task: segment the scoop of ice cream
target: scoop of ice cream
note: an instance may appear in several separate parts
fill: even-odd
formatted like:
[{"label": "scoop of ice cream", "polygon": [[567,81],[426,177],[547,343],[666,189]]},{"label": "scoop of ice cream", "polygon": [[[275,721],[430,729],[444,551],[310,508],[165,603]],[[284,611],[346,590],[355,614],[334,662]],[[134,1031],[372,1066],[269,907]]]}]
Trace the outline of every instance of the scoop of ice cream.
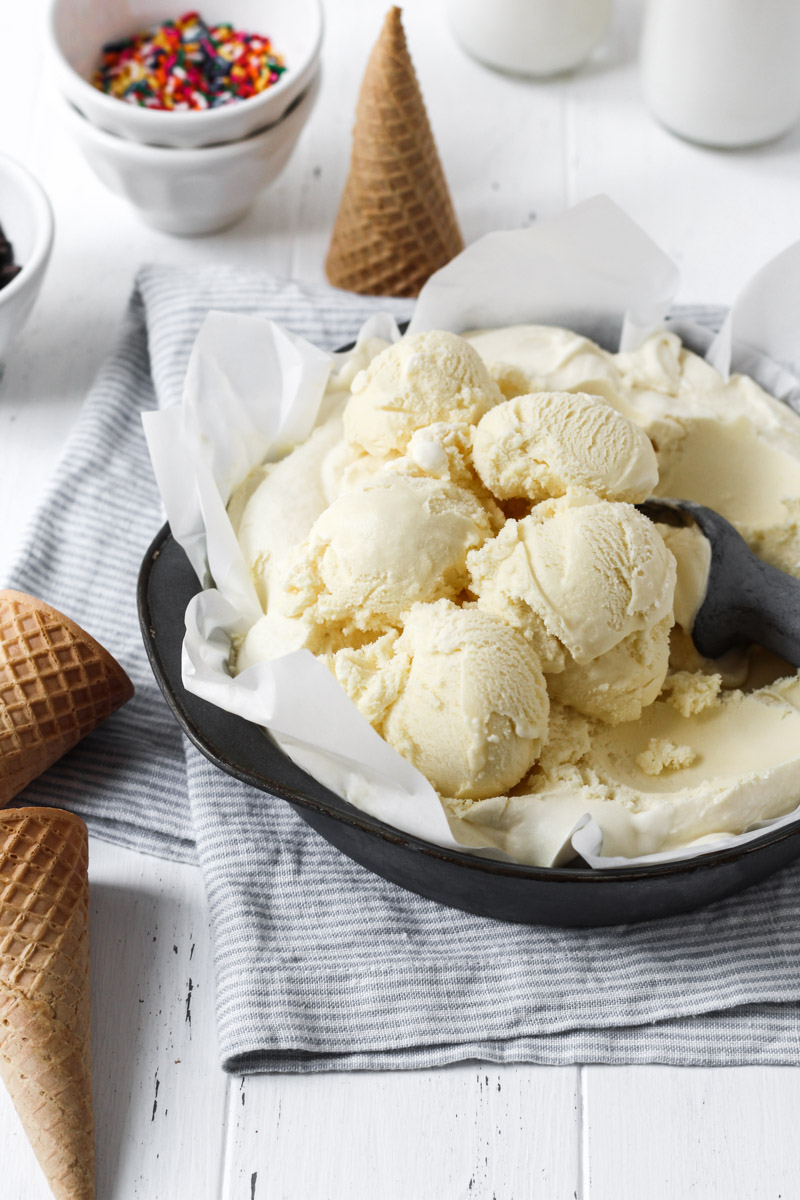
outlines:
[{"label": "scoop of ice cream", "polygon": [[478,353],[462,338],[447,332],[425,332],[403,339],[378,355],[353,381],[352,394],[344,413],[345,432],[349,441],[370,454],[382,456],[403,452],[415,431],[437,421],[474,423],[502,397]]},{"label": "scoop of ice cream", "polygon": [[669,663],[671,615],[667,615],[651,627],[629,634],[610,650],[585,664],[580,664],[567,654],[563,671],[547,677],[551,696],[581,713],[609,724],[614,724],[639,719],[644,708],[656,700],[663,686]]},{"label": "scoop of ice cream", "polygon": [[461,608],[444,599],[435,604],[416,604],[408,614],[403,632],[394,645],[394,653],[405,666],[405,681],[396,700],[388,707],[379,732],[426,776],[441,794],[454,797],[483,797],[497,794],[519,782],[534,764],[547,737],[549,702],[545,683],[536,654],[522,636],[499,619],[472,606]]},{"label": "scoop of ice cream", "polygon": [[492,531],[487,513],[475,497],[452,482],[387,472],[360,490],[343,494],[318,517],[305,541],[288,556],[281,580],[283,589],[279,604],[286,616],[302,617],[313,624],[343,623],[345,629],[381,631],[400,622],[403,613],[415,602],[457,595],[467,582],[466,555],[469,550],[479,546]]},{"label": "scoop of ice cream", "polygon": [[652,627],[672,612],[676,571],[675,562],[654,525],[630,504],[600,501],[589,494],[573,494],[538,505],[531,515],[520,521],[508,521],[497,537],[468,557],[472,589],[479,598],[479,605],[502,616],[524,604],[579,663],[587,663],[607,652],[632,633]]},{"label": "scoop of ice cream", "polygon": [[479,476],[490,491],[501,501],[524,496],[536,503],[547,497],[562,497],[570,488],[582,487],[607,500],[640,501],[652,493],[658,481],[657,457],[646,434],[636,425],[596,396],[558,391],[519,396],[495,406],[482,417],[474,434],[473,461]]}]

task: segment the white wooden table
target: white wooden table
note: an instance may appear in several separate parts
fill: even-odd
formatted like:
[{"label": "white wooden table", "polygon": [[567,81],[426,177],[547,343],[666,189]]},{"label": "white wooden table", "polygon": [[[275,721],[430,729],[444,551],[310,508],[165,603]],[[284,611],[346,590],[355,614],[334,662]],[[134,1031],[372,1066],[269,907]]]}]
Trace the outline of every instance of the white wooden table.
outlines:
[{"label": "white wooden table", "polygon": [[[800,1156],[796,1135],[800,1074],[796,1069],[545,1068],[471,1063],[430,1071],[229,1078],[217,1066],[209,918],[198,871],[130,853],[92,840],[92,939],[98,1200],[485,1200],[720,1198],[800,1197]],[[712,153],[677,141],[652,123],[639,100],[636,59],[640,12],[636,0],[620,0],[611,36],[594,63],[572,78],[536,85],[480,69],[453,44],[438,0],[406,0],[405,26],[466,239],[532,221],[598,192],[608,192],[677,260],[683,271],[682,301],[729,302],[758,265],[800,236],[800,129],[773,146],[745,153]],[[325,80],[318,108],[285,175],[239,226],[219,236],[183,242],[152,232],[97,182],[60,129],[44,65],[23,50],[35,17],[28,4],[0,7],[0,150],[14,154],[36,172],[52,199],[58,225],[55,252],[35,314],[9,359],[0,387],[0,568],[10,559],[28,512],[43,488],[100,362],[111,350],[135,270],[143,261],[244,264],[313,281],[322,279],[322,262],[349,155],[349,133],[361,69],[388,0],[338,0],[329,4]],[[49,1195],[6,1094],[0,1088],[0,1196],[9,1200],[45,1200]]]}]

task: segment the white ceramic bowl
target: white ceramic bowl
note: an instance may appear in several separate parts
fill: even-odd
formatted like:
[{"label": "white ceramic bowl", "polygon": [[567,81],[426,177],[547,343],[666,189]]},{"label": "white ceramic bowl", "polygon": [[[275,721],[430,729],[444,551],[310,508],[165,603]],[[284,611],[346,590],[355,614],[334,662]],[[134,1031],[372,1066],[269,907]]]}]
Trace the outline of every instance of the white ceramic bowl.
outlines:
[{"label": "white ceramic bowl", "polygon": [[611,17],[613,0],[446,0],[450,25],[460,43],[477,60],[502,71],[544,78],[574,69],[586,59],[607,30]]},{"label": "white ceramic bowl", "polygon": [[260,192],[279,177],[315,104],[319,88],[319,73],[304,94],[277,124],[247,138],[217,146],[192,149],[156,147],[129,141],[99,129],[68,103],[64,104],[64,119],[99,179],[113,192],[130,202],[148,224],[167,233],[188,236],[210,233],[225,228],[244,216]]},{"label": "white ceramic bowl", "polygon": [[23,268],[12,281],[0,290],[0,362],[4,359],[5,353],[21,330],[29,315],[40,290],[52,247],[54,226],[50,204],[42,188],[26,169],[10,157],[0,154],[0,223],[13,248],[15,262]]},{"label": "white ceramic bowl", "polygon": [[246,100],[199,112],[167,112],[139,107],[100,92],[89,81],[100,60],[102,46],[108,41],[128,36],[182,13],[185,7],[177,5],[172,9],[162,0],[50,0],[47,35],[57,83],[63,94],[86,118],[102,129],[126,139],[151,145],[190,148],[237,141],[279,120],[292,104],[308,87],[319,66],[323,21],[320,0],[210,0],[198,7],[206,23],[229,21],[244,30],[269,36],[276,51],[282,54],[288,68],[277,83],[263,92]]}]

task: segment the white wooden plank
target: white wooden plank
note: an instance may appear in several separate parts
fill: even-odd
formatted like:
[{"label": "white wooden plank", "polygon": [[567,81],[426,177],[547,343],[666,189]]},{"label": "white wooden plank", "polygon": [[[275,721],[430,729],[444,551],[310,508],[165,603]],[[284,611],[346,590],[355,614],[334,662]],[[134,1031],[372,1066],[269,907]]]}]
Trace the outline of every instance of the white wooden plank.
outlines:
[{"label": "white wooden plank", "polygon": [[740,1197],[750,1200],[789,1200],[800,1195],[800,1149],[797,1138],[797,1114],[800,1110],[800,1070],[789,1067],[694,1068],[652,1067],[593,1067],[584,1069],[585,1159],[585,1200],[639,1200],[646,1198],[699,1196],[704,1200],[729,1200]]},{"label": "white wooden plank", "polygon": [[105,1200],[186,1195],[198,1200],[217,1198],[229,1082],[218,1067],[213,980],[213,962],[208,910],[199,870],[130,852],[92,840],[91,855],[93,1032],[98,1194]]},{"label": "white wooden plank", "polygon": [[566,1199],[579,1194],[577,1069],[466,1064],[427,1071],[292,1076],[264,1075],[237,1081],[232,1090],[223,1200],[418,1200]]},{"label": "white wooden plank", "polygon": [[92,839],[90,862],[94,1083],[99,1196],[106,1200],[187,1195],[196,1200],[215,1200],[218,1194],[219,1168],[223,1147],[228,1081],[218,1066],[209,916],[199,870],[112,847]]}]

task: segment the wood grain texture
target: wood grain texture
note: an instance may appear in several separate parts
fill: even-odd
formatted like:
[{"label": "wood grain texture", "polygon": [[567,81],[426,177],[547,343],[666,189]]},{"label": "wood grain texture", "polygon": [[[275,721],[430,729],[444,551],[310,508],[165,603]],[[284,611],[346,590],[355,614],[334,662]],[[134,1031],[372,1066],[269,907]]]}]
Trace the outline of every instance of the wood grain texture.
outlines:
[{"label": "wood grain texture", "polygon": [[[217,1067],[212,965],[205,903],[198,872],[93,842],[91,855],[95,1086],[98,1139],[98,1200],[361,1200],[470,1200],[495,1196],[500,1200],[670,1200],[674,1197],[786,1199],[800,1196],[795,1130],[800,1071],[774,1068],[740,1069],[461,1067],[408,1073],[258,1077],[228,1081]],[[671,137],[650,119],[640,100],[636,57],[641,0],[618,0],[612,33],[592,63],[574,75],[542,84],[493,73],[469,59],[448,35],[442,2],[405,0],[403,20],[440,155],[467,242],[494,228],[520,226],[598,192],[608,192],[678,261],[683,273],[681,300],[726,303],[760,264],[797,237],[797,187],[800,128],[773,146],[731,153],[704,151]],[[350,131],[361,69],[387,7],[385,0],[339,0],[327,5],[326,72],[318,106],[284,175],[237,227],[216,236],[181,241],[150,230],[100,184],[60,128],[57,101],[39,56],[6,54],[0,84],[0,151],[15,154],[38,175],[53,201],[57,228],[54,252],[41,297],[0,378],[0,579],[98,369],[113,347],[136,269],[142,262],[239,265],[321,282],[323,261],[348,163]],[[0,1091],[0,1198],[49,1200],[49,1193],[5,1093]],[[19,46],[46,6],[1,5],[0,45]]]},{"label": "wood grain texture", "polygon": [[574,1196],[579,1186],[577,1069],[466,1063],[433,1071],[337,1074],[315,1076],[257,1076],[238,1081],[232,1090],[222,1200],[375,1200],[488,1200],[506,1198],[557,1200]]},{"label": "wood grain texture", "polygon": [[643,1197],[700,1197],[704,1200],[795,1200],[800,1194],[800,1149],[794,1128],[800,1105],[800,1071],[795,1068],[678,1068],[662,1067],[595,1067],[584,1070],[585,1101],[587,1117],[585,1149],[585,1195],[593,1200],[639,1200]]},{"label": "wood grain texture", "polygon": [[195,1200],[214,1200],[218,1194],[229,1079],[218,1069],[212,955],[208,910],[199,870],[134,853],[91,839],[90,872],[94,1080],[98,1200],[127,1200],[131,1197],[165,1200],[184,1195]]}]

